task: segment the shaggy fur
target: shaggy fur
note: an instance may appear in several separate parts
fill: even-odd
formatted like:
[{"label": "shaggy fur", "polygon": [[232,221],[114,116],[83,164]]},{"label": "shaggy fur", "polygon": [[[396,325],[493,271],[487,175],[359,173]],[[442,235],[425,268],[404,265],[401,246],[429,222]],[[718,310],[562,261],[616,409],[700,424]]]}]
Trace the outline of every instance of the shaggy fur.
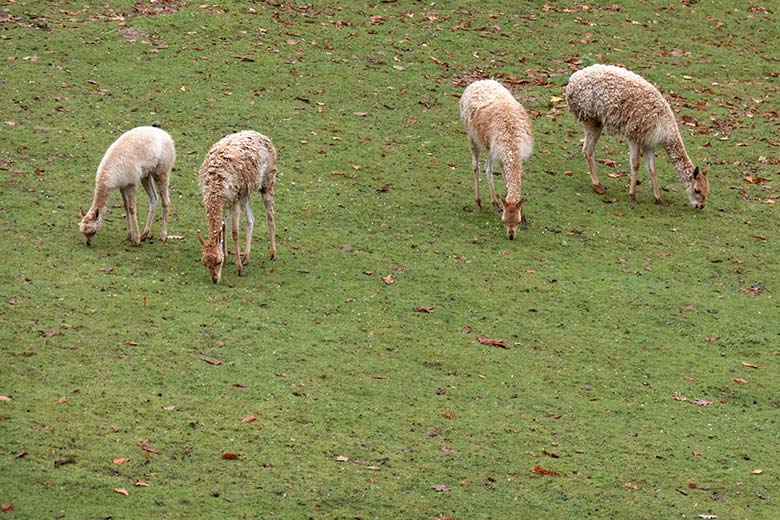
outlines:
[{"label": "shaggy fur", "polygon": [[[199,172],[198,181],[202,194],[207,217],[208,233],[207,241],[198,233],[198,238],[202,246],[202,262],[208,269],[214,284],[220,281],[222,268],[227,258],[224,217],[224,212],[229,209],[231,216],[231,229],[235,250],[235,263],[238,275],[243,275],[243,265],[249,264],[254,221],[250,205],[250,197],[253,192],[260,191],[263,197],[270,237],[270,259],[276,259],[274,197],[274,189],[276,174],[276,151],[270,139],[254,131],[242,131],[225,137],[213,145],[207,154]],[[245,249],[241,253],[239,245],[239,211],[243,211],[247,224]]]},{"label": "shaggy fur", "polygon": [[678,177],[685,185],[690,203],[696,208],[703,208],[710,187],[705,172],[701,172],[693,164],[686,152],[673,111],[662,95],[655,87],[638,75],[623,68],[605,65],[593,65],[573,73],[566,88],[566,99],[569,109],[577,120],[583,124],[585,132],[583,151],[596,193],[604,193],[606,189],[599,181],[596,172],[595,147],[603,128],[609,133],[624,136],[629,142],[631,173],[629,196],[632,206],[636,201],[635,192],[640,161],[643,155],[651,180],[656,201],[663,204],[655,173],[655,146],[666,149]]},{"label": "shaggy fur", "polygon": [[472,169],[474,176],[475,198],[478,208],[482,207],[479,189],[479,151],[485,151],[487,155],[485,170],[493,206],[497,209],[501,209],[495,193],[492,169],[494,160],[501,162],[507,195],[502,197],[503,207],[502,218],[509,240],[514,238],[517,225],[526,222],[522,209],[523,198],[521,189],[522,169],[523,161],[528,159],[533,149],[533,135],[530,118],[521,104],[517,102],[510,92],[499,83],[493,80],[480,80],[469,85],[465,90],[460,100],[460,116],[467,134],[472,158]]},{"label": "shaggy fur", "polygon": [[[89,245],[98,230],[107,210],[111,191],[118,188],[122,195],[126,216],[128,232],[127,240],[138,247],[141,241],[150,238],[152,224],[157,205],[157,194],[153,185],[153,180],[162,201],[162,220],[161,241],[167,241],[167,225],[169,206],[169,175],[175,161],[175,150],[174,143],[170,135],[159,128],[143,126],[128,131],[121,136],[107,149],[97,170],[96,183],[92,205],[88,211],[81,210],[80,230]],[[139,234],[136,210],[136,187],[140,182],[151,200],[146,223],[142,234]]]}]

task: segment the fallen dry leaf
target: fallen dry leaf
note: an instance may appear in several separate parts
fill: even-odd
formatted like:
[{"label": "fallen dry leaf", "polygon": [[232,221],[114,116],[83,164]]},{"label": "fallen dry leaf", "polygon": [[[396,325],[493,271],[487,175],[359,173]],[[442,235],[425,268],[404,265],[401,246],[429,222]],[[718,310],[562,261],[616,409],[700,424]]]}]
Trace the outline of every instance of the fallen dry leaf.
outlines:
[{"label": "fallen dry leaf", "polygon": [[415,312],[428,313],[433,313],[433,307],[431,306],[420,306],[412,308]]},{"label": "fallen dry leaf", "polygon": [[449,490],[448,486],[442,484],[432,485],[432,489],[437,492],[444,492],[449,491]]},{"label": "fallen dry leaf", "polygon": [[241,419],[241,422],[245,424],[253,422],[257,420],[257,419],[255,416],[251,415],[249,416],[247,416]]},{"label": "fallen dry leaf", "polygon": [[476,340],[481,344],[499,347],[505,349],[510,349],[510,346],[503,341],[502,340],[492,339],[482,335],[477,335]]},{"label": "fallen dry leaf", "polygon": [[335,458],[335,460],[338,462],[347,462],[350,460],[349,457],[341,455],[340,455]]},{"label": "fallen dry leaf", "polygon": [[2,395],[0,395],[0,402],[8,402],[12,400],[12,398],[8,396]]},{"label": "fallen dry leaf", "polygon": [[128,491],[123,488],[114,488],[113,491],[119,494],[121,494],[125,496],[129,496],[129,495]]},{"label": "fallen dry leaf", "polygon": [[17,459],[22,458],[27,454],[27,451],[23,449],[20,450],[20,451],[14,454],[13,453],[13,458]]},{"label": "fallen dry leaf", "polygon": [[160,452],[149,444],[148,443],[147,441],[141,441],[140,444],[140,448],[145,451],[150,453],[159,454]]},{"label": "fallen dry leaf", "polygon": [[120,465],[125,464],[131,460],[128,458],[115,458],[117,459],[113,459],[112,462],[113,464]]},{"label": "fallen dry leaf", "polygon": [[128,340],[124,340],[123,343],[124,345],[131,346],[138,346],[138,344],[137,342]]},{"label": "fallen dry leaf", "polygon": [[203,361],[209,364],[214,365],[221,365],[222,363],[220,360],[203,355],[198,355],[197,357]]},{"label": "fallen dry leaf", "polygon": [[233,453],[227,452],[223,452],[222,454],[222,458],[225,459],[238,459],[239,457],[239,455]]},{"label": "fallen dry leaf", "polygon": [[748,384],[748,382],[746,379],[738,377],[735,377],[731,378],[732,381],[740,384]]},{"label": "fallen dry leaf", "polygon": [[559,476],[559,473],[556,471],[544,468],[538,465],[536,465],[532,468],[532,472],[538,474],[550,476]]},{"label": "fallen dry leaf", "polygon": [[135,483],[134,481],[134,486],[139,487],[148,487],[149,485],[148,483],[141,481],[136,481]]},{"label": "fallen dry leaf", "polygon": [[758,369],[759,367],[760,366],[747,362],[742,362],[742,366],[749,368]]},{"label": "fallen dry leaf", "polygon": [[388,274],[388,275],[382,278],[383,282],[387,285],[391,285],[395,283],[395,280],[392,274]]},{"label": "fallen dry leaf", "polygon": [[760,475],[764,473],[764,471],[760,469],[756,469],[751,471],[751,473],[755,475]]},{"label": "fallen dry leaf", "polygon": [[549,456],[553,458],[559,458],[559,454],[556,452],[550,450],[544,449],[543,452],[544,454]]},{"label": "fallen dry leaf", "polygon": [[2,503],[1,508],[2,512],[10,512],[14,511],[15,507],[13,503]]}]

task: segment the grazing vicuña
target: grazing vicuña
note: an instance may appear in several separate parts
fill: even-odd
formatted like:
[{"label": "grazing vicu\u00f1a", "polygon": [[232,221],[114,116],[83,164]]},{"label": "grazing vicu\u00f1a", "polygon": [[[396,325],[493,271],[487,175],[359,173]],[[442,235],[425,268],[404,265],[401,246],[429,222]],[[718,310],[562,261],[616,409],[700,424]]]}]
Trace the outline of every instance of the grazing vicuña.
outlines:
[{"label": "grazing vicu\u00f1a", "polygon": [[624,136],[629,144],[631,171],[629,198],[632,205],[636,203],[636,191],[637,177],[640,161],[643,155],[650,176],[656,202],[663,204],[655,172],[655,146],[666,149],[678,177],[685,185],[689,201],[694,208],[703,208],[710,189],[706,171],[700,171],[692,162],[685,149],[674,114],[668,103],[655,87],[638,75],[620,67],[605,65],[593,65],[576,72],[571,76],[566,87],[566,99],[569,109],[578,121],[583,124],[585,133],[583,150],[595,192],[602,194],[607,190],[599,181],[596,172],[595,147],[603,129],[612,134]]},{"label": "grazing vicu\u00f1a", "polygon": [[[227,255],[224,216],[225,211],[229,209],[231,216],[231,229],[235,250],[235,263],[238,275],[243,275],[243,266],[249,263],[254,221],[250,205],[250,195],[258,190],[262,193],[269,231],[270,247],[270,259],[276,259],[274,212],[274,189],[276,174],[276,151],[270,139],[256,131],[243,131],[228,135],[213,145],[207,154],[199,172],[198,181],[202,194],[207,218],[208,236],[205,240],[198,230],[197,237],[202,246],[202,263],[208,268],[212,281],[218,284]],[[239,251],[239,211],[243,211],[246,219],[246,239],[244,252]]]},{"label": "grazing vicu\u00f1a", "polygon": [[[121,136],[108,148],[97,169],[96,182],[92,205],[88,211],[81,210],[80,232],[85,236],[87,245],[91,245],[92,239],[97,232],[108,208],[109,197],[112,190],[119,188],[123,199],[128,231],[127,240],[138,247],[141,241],[150,238],[152,224],[157,205],[157,194],[152,183],[156,184],[162,203],[162,220],[161,241],[167,241],[167,225],[169,206],[169,175],[175,161],[175,149],[173,140],[167,132],[155,127],[141,126],[128,131]],[[136,187],[141,182],[150,199],[149,211],[143,233],[139,234],[136,209]]]},{"label": "grazing vicu\u00f1a", "polygon": [[521,187],[523,161],[528,159],[533,149],[533,135],[530,118],[524,108],[504,86],[493,80],[480,80],[468,85],[460,99],[460,117],[467,133],[472,159],[476,205],[482,208],[479,187],[479,159],[480,151],[486,151],[487,157],[485,169],[492,203],[495,209],[502,210],[495,193],[492,168],[495,160],[501,163],[506,189],[506,197],[502,196],[503,207],[502,218],[508,239],[514,239],[517,225],[527,223],[522,209],[523,199]]}]

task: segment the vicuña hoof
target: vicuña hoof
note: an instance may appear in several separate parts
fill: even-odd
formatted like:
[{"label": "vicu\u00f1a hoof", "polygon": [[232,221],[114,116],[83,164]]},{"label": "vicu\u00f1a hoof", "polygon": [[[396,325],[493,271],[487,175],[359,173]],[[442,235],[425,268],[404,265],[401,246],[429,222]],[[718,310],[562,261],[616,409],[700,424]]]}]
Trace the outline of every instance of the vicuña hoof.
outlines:
[{"label": "vicu\u00f1a hoof", "polygon": [[602,195],[606,193],[607,189],[604,185],[600,184],[593,186],[593,191],[597,194]]}]

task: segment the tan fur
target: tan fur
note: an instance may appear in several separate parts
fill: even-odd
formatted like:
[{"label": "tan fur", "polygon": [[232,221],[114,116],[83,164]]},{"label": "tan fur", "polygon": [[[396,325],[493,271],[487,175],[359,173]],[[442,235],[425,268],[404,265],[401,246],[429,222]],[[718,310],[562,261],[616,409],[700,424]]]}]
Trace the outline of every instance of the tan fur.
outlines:
[{"label": "tan fur", "polygon": [[493,206],[497,209],[501,209],[494,187],[492,167],[494,161],[501,162],[507,197],[502,197],[503,203],[502,221],[505,226],[508,238],[514,239],[517,224],[527,222],[522,211],[523,197],[521,187],[523,161],[528,159],[533,149],[533,135],[530,118],[523,107],[504,86],[493,80],[480,80],[469,85],[465,90],[460,100],[460,116],[467,134],[472,158],[472,170],[474,175],[475,199],[478,207],[482,208],[479,190],[479,153],[484,150],[487,155],[485,170]]},{"label": "tan fur", "polygon": [[[207,154],[199,171],[198,182],[202,192],[208,227],[208,238],[203,239],[198,232],[203,251],[202,262],[208,269],[213,282],[218,283],[221,276],[221,270],[226,260],[224,212],[229,209],[231,216],[231,232],[235,248],[237,274],[243,275],[243,266],[249,262],[254,221],[250,205],[250,197],[253,192],[260,191],[263,197],[269,231],[271,260],[276,258],[274,198],[274,189],[276,174],[276,150],[268,137],[253,131],[242,131],[225,137],[213,145]],[[247,222],[245,249],[242,254],[239,245],[239,211],[243,211]]]},{"label": "tan fur", "polygon": [[639,164],[643,155],[652,183],[656,202],[663,203],[655,173],[655,146],[666,149],[679,179],[685,184],[690,203],[697,208],[703,208],[710,187],[705,172],[701,172],[693,164],[686,152],[673,111],[659,91],[640,76],[623,68],[605,65],[593,65],[572,74],[566,87],[566,99],[569,109],[577,120],[583,124],[585,131],[583,151],[595,191],[602,194],[606,188],[599,182],[596,172],[595,147],[603,128],[609,133],[624,136],[629,142],[631,177],[629,192],[630,201],[634,205]]},{"label": "tan fur", "polygon": [[[150,237],[152,224],[157,204],[157,196],[152,180],[156,186],[162,201],[162,220],[161,241],[167,241],[167,223],[169,207],[169,175],[175,161],[175,149],[173,141],[168,133],[158,128],[146,126],[141,126],[128,131],[121,136],[108,148],[99,165],[96,175],[96,183],[92,205],[88,211],[81,210],[80,230],[89,246],[98,229],[107,210],[111,191],[118,188],[122,196],[126,215],[128,231],[127,239],[137,247],[141,241]],[[136,211],[136,186],[142,184],[150,199],[150,205],[146,223],[142,234],[139,234]]]}]

